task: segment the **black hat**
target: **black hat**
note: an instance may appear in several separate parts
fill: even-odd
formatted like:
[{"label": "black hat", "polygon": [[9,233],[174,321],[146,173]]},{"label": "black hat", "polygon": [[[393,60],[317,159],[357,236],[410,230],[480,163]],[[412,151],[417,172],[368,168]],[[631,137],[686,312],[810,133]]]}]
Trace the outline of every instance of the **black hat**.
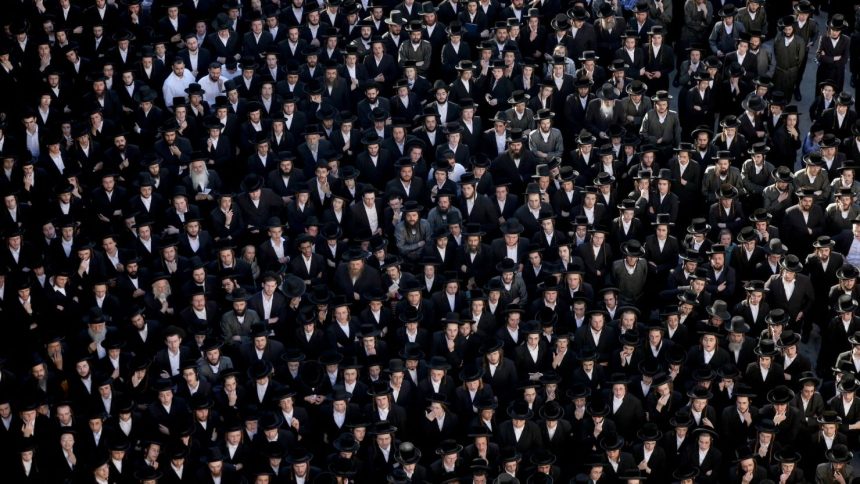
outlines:
[{"label": "black hat", "polygon": [[623,255],[627,257],[644,257],[645,253],[639,241],[634,239],[632,239],[622,244],[621,249]]},{"label": "black hat", "polygon": [[834,444],[831,449],[826,451],[825,456],[829,462],[842,463],[846,463],[850,462],[853,458],[853,453],[849,450],[847,446],[843,444]]},{"label": "black hat", "polygon": [[521,400],[518,400],[513,402],[508,406],[507,410],[507,414],[510,418],[520,420],[530,420],[533,416],[533,411],[526,402]]},{"label": "black hat", "polygon": [[768,392],[767,397],[768,402],[774,404],[788,404],[793,400],[795,395],[793,391],[784,385],[780,385]]},{"label": "black hat", "polygon": [[788,271],[795,272],[802,272],[803,266],[797,256],[793,254],[789,254],[784,257],[780,262],[780,266],[784,269]]},{"label": "black hat", "polygon": [[606,451],[615,450],[619,450],[624,447],[625,442],[623,437],[614,432],[605,432],[601,437],[599,444],[601,448]]},{"label": "black hat", "polygon": [[421,450],[412,443],[407,441],[408,442],[402,442],[398,447],[396,453],[396,459],[401,465],[414,464],[418,463],[421,459],[422,455]]}]

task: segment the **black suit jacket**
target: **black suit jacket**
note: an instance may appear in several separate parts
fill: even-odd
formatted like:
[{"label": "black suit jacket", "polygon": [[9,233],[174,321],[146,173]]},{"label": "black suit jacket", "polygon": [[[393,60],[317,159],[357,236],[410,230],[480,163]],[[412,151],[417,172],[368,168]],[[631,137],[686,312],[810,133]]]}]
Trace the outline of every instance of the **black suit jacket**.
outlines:
[{"label": "black suit jacket", "polygon": [[810,312],[815,299],[815,293],[812,282],[809,277],[803,274],[796,274],[795,287],[790,299],[786,297],[786,294],[781,275],[773,275],[766,283],[766,287],[769,288],[768,297],[769,305],[773,308],[782,308],[789,314],[792,325],[797,317],[801,312],[807,317],[814,317]]},{"label": "black suit jacket", "polygon": [[537,424],[531,421],[525,421],[525,427],[518,441],[513,430],[513,422],[509,420],[503,423],[498,426],[498,435],[497,440],[500,446],[505,447],[509,446],[513,447],[524,456],[528,456],[542,445],[542,440],[541,431]]}]

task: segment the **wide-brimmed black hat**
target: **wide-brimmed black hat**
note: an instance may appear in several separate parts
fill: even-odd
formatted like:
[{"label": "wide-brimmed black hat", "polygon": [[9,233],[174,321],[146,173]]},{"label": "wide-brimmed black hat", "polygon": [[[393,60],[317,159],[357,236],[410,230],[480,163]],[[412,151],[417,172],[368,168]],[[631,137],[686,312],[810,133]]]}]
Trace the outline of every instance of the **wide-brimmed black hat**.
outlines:
[{"label": "wide-brimmed black hat", "polygon": [[834,444],[831,448],[825,452],[825,457],[829,462],[838,463],[846,463],[851,462],[853,458],[853,454],[846,445],[842,444]]},{"label": "wide-brimmed black hat", "polygon": [[780,385],[768,392],[767,397],[768,402],[774,404],[788,404],[793,400],[795,395],[793,391],[784,385]]},{"label": "wide-brimmed black hat", "polygon": [[621,250],[623,255],[629,257],[644,257],[645,253],[643,248],[638,240],[633,239],[626,242],[621,246]]},{"label": "wide-brimmed black hat", "polygon": [[775,341],[769,338],[761,339],[759,343],[754,350],[754,353],[759,356],[767,356],[772,357],[776,356],[778,352]]},{"label": "wide-brimmed black hat", "polygon": [[600,447],[605,451],[618,450],[624,447],[624,438],[619,435],[615,432],[605,432],[602,436],[599,443]]},{"label": "wide-brimmed black hat", "polygon": [[403,442],[398,447],[396,454],[396,459],[401,465],[416,464],[421,460],[422,454],[420,449],[410,442]]},{"label": "wide-brimmed black hat", "polygon": [[780,262],[780,266],[785,270],[793,272],[802,272],[803,268],[803,265],[800,260],[796,255],[792,254],[787,254]]},{"label": "wide-brimmed black hat", "polygon": [[518,420],[529,420],[534,416],[533,411],[528,405],[525,401],[520,400],[510,403],[507,409],[507,414],[510,418]]},{"label": "wide-brimmed black hat", "polygon": [[731,315],[728,310],[728,306],[726,302],[721,300],[715,300],[712,305],[707,307],[706,311],[708,315],[717,317],[725,321],[729,321],[731,319]]}]

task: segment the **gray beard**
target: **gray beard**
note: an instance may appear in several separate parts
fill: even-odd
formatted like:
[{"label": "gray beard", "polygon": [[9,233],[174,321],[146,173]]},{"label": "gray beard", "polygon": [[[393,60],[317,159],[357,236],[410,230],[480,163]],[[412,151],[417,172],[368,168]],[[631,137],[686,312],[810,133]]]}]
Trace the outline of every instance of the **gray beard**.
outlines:
[{"label": "gray beard", "polygon": [[204,188],[208,187],[209,178],[207,170],[202,173],[203,174],[199,174],[192,172],[190,175],[193,187],[198,188],[196,187],[203,186]]},{"label": "gray beard", "polygon": [[614,107],[608,107],[602,104],[601,105],[600,110],[601,114],[604,118],[608,118],[612,117],[614,109]]},{"label": "gray beard", "polygon": [[87,329],[88,333],[92,340],[97,343],[101,343],[105,338],[107,331],[107,329],[104,330],[99,332],[94,332],[90,329]]}]

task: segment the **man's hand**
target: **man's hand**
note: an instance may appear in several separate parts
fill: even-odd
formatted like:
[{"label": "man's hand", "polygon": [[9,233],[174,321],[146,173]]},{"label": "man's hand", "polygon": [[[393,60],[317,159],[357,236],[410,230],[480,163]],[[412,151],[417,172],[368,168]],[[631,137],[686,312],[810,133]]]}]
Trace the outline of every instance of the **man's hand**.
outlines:
[{"label": "man's hand", "polygon": [[835,470],[833,474],[833,478],[837,483],[841,484],[845,484],[846,482],[841,472]]},{"label": "man's hand", "polygon": [[656,407],[658,411],[662,411],[662,410],[668,403],[670,399],[671,395],[672,394],[665,394],[667,395],[663,395],[659,398],[658,399]]},{"label": "man's hand", "polygon": [[58,351],[53,353],[50,356],[51,361],[52,361],[57,369],[62,369],[63,365],[63,357],[62,352]]},{"label": "man's hand", "polygon": [[22,431],[23,437],[27,438],[32,437],[34,433],[35,419],[23,423],[22,427]]}]

